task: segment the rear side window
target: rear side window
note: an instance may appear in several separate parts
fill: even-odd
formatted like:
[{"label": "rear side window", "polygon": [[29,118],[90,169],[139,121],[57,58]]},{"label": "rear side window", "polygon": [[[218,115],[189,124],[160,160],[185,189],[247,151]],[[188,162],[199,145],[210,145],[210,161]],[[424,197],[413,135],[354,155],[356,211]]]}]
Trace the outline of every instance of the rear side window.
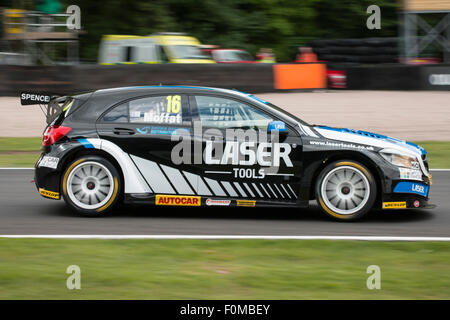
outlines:
[{"label": "rear side window", "polygon": [[[172,125],[183,124],[183,108],[187,108],[186,96],[174,94],[175,95],[154,96],[132,100],[117,106],[107,113],[103,118],[103,122],[117,122],[122,123],[126,122],[135,123],[166,124],[174,124]],[[184,119],[186,122],[189,119]]]},{"label": "rear side window", "polygon": [[103,117],[103,121],[108,122],[117,122],[121,123],[128,122],[128,103],[124,103],[114,108]]},{"label": "rear side window", "polygon": [[163,96],[149,97],[130,101],[129,106],[130,122],[147,123],[153,123],[178,124],[182,124],[182,103],[180,95],[169,95]]}]

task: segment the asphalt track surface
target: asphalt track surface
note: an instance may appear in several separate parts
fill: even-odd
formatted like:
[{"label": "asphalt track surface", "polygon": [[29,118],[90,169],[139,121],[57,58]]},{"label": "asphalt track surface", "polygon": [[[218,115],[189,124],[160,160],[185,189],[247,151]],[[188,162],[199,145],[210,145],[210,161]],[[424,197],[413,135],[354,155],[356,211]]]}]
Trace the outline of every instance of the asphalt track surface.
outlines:
[{"label": "asphalt track surface", "polygon": [[79,217],[66,207],[62,200],[58,201],[42,198],[31,181],[33,177],[33,170],[8,170],[0,169],[0,235],[241,235],[324,236],[403,236],[426,237],[450,237],[450,171],[434,171],[431,192],[431,202],[439,206],[434,210],[374,210],[361,221],[346,223],[331,221],[322,213],[315,204],[308,209],[221,208],[156,207],[152,206],[121,207],[101,218],[91,218]]}]

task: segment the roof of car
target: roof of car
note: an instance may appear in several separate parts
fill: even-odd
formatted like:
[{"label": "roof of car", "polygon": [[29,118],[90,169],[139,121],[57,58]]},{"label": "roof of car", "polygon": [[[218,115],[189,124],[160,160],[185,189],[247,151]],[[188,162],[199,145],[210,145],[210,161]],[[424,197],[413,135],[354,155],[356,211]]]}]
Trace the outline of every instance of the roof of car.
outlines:
[{"label": "roof of car", "polygon": [[[142,97],[154,93],[193,93],[197,94],[202,92],[221,93],[241,98],[271,107],[272,111],[285,121],[295,123],[296,121],[293,117],[285,112],[282,112],[266,101],[251,94],[231,89],[209,87],[195,86],[169,85],[153,85],[149,86],[138,86],[101,89],[95,91],[77,96],[83,100],[87,100],[80,109],[85,111],[77,111],[75,117],[79,120],[90,122],[95,122],[102,113],[106,110],[122,101],[138,97]],[[76,95],[71,97],[77,98]]]},{"label": "roof of car", "polygon": [[236,90],[220,88],[210,87],[194,86],[172,85],[151,85],[147,86],[143,86],[121,87],[116,88],[100,89],[94,92],[94,95],[99,96],[122,94],[143,94],[161,91],[175,90],[179,90],[184,92],[195,92],[208,91],[212,92],[223,93],[240,96],[246,98],[256,99],[258,102],[266,103],[266,102],[250,94]]}]

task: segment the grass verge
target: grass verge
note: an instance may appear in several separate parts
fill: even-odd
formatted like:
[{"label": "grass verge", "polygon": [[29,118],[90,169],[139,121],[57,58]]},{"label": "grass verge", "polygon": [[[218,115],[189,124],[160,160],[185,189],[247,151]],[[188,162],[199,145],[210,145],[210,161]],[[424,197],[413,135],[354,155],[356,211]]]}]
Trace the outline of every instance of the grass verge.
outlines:
[{"label": "grass verge", "polygon": [[418,142],[414,142],[423,147],[427,150],[429,163],[431,169],[436,168],[446,168],[446,169],[450,168],[450,141],[420,141]]},{"label": "grass verge", "polygon": [[[314,241],[276,240],[59,240],[37,239],[0,239],[0,299],[450,299],[450,243],[413,242]],[[67,276],[66,270],[69,265],[78,265],[81,269],[81,290],[67,290],[66,285]],[[367,278],[371,275],[366,272],[368,265],[378,265],[381,269],[381,290],[369,290],[366,286]]]},{"label": "grass verge", "polygon": [[[38,158],[40,153],[39,151],[42,139],[38,137],[36,138],[0,138],[0,167],[32,167]],[[450,141],[420,141],[416,143],[424,147],[428,151],[430,168],[450,168]]]},{"label": "grass verge", "polygon": [[38,137],[26,138],[14,138],[0,137],[0,167],[33,167],[35,163],[39,157],[42,138]]}]

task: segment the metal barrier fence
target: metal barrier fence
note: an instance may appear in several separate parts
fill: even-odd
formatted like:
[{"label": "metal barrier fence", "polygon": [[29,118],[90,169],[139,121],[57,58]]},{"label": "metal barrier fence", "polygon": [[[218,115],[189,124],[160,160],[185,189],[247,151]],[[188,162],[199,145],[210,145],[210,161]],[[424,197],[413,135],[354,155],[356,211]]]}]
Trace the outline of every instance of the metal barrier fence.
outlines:
[{"label": "metal barrier fence", "polygon": [[0,66],[0,95],[16,96],[20,92],[25,90],[51,92],[62,94],[93,90],[105,88],[141,85],[183,85],[206,86],[235,89],[248,92],[271,92],[283,89],[300,89],[305,90],[322,89],[326,87],[326,66],[320,62],[315,64],[204,64],[200,65],[192,64],[170,64],[103,66],[95,65],[60,66]]}]

